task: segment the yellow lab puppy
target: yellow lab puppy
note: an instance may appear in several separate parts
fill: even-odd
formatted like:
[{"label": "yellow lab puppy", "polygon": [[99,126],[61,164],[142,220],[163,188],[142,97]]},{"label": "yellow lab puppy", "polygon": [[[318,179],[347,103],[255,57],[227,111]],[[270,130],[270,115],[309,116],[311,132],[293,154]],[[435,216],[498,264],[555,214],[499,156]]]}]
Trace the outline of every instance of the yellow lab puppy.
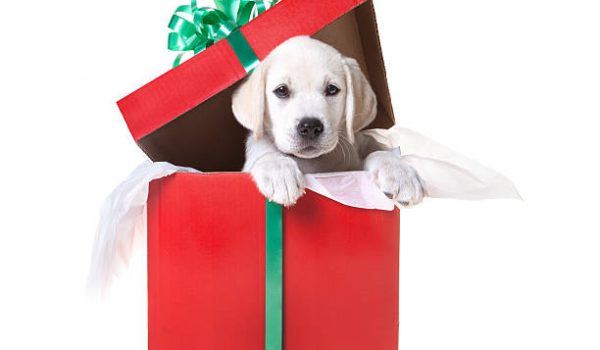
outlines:
[{"label": "yellow lab puppy", "polygon": [[268,198],[285,206],[293,205],[304,192],[303,173],[360,170],[369,170],[380,189],[404,205],[415,205],[423,199],[423,186],[415,170],[403,161],[401,155],[383,149],[380,144],[359,132],[376,117],[377,105],[376,96],[356,61],[343,55],[331,46],[309,37],[296,37],[285,42],[275,49],[234,93],[232,106],[235,117],[243,126],[251,131],[247,141],[245,170],[250,172],[259,189]]}]

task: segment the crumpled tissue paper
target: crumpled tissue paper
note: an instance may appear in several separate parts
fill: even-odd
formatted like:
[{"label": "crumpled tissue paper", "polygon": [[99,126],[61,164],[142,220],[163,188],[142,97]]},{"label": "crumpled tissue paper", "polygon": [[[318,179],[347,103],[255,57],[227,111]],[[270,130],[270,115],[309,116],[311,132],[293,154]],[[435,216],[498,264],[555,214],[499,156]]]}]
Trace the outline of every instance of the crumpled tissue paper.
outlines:
[{"label": "crumpled tissue paper", "polygon": [[[428,197],[473,200],[501,198],[513,198],[520,199],[519,193],[508,178],[433,141],[411,130],[402,128],[373,129],[362,132],[401,155],[405,161],[415,169],[421,178]],[[89,292],[103,294],[109,286],[112,279],[129,260],[135,235],[146,234],[145,213],[150,181],[179,172],[200,173],[191,168],[177,166],[164,162],[153,163],[148,160],[136,168],[109,196],[104,202],[94,244],[88,287]],[[395,205],[370,179],[369,174],[363,171],[314,174],[305,174],[306,188],[348,206],[367,209],[393,210]]]}]

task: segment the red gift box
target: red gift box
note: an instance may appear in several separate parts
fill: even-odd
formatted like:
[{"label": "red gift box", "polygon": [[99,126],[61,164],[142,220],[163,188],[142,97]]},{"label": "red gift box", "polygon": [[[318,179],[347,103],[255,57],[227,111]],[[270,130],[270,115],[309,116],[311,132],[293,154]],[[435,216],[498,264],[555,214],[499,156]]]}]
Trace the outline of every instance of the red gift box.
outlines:
[{"label": "red gift box", "polygon": [[[177,174],[151,183],[148,205],[148,258],[149,350],[179,349],[265,350],[265,201],[247,174],[235,173],[216,174]],[[398,348],[399,210],[384,211],[350,208],[309,191],[294,207],[283,209],[283,344],[285,350],[365,350],[390,350]]]},{"label": "red gift box", "polygon": [[[227,40],[221,40],[184,63],[160,76],[118,102],[119,107],[134,139],[153,161],[166,161],[179,165],[189,166],[205,171],[240,171],[244,160],[244,143],[247,132],[234,118],[231,109],[231,94],[247,73]],[[371,1],[361,0],[282,0],[273,7],[240,28],[241,32],[258,58],[262,60],[276,47],[289,38],[300,35],[310,35],[335,47],[345,55],[357,59],[363,71],[368,78],[378,99],[378,116],[369,127],[387,128],[394,125],[394,116],[391,104],[380,45],[374,9]]]},{"label": "red gift box", "polygon": [[[148,257],[149,349],[154,350],[220,349],[284,349],[288,350],[345,349],[395,350],[398,346],[398,295],[399,213],[350,208],[308,191],[293,208],[285,208],[282,213],[283,271],[282,295],[274,300],[268,273],[269,251],[266,247],[267,204],[247,174],[217,173],[213,174],[177,174],[151,183],[148,205]],[[228,40],[221,40],[182,64],[160,76],[118,102],[119,107],[134,139],[151,159],[208,171],[239,171],[243,166],[246,130],[236,122],[231,110],[231,94],[247,74]],[[277,45],[294,36],[309,35],[328,43],[345,55],[357,59],[378,98],[378,116],[369,127],[391,127],[394,121],[372,1],[363,0],[282,0],[238,30],[258,59],[263,60]],[[283,297],[283,312],[267,312],[268,307]],[[269,345],[276,336],[282,337],[274,348]],[[284,329],[266,332],[273,324]]]}]

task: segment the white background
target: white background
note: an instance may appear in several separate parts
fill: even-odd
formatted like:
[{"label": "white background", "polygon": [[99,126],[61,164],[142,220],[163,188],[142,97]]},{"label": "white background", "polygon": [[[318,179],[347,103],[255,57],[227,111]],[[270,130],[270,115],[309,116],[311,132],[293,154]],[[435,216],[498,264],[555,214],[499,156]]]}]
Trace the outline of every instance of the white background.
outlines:
[{"label": "white background", "polygon": [[[428,199],[422,206],[402,212],[401,265],[401,349],[600,349],[600,242],[598,166],[600,102],[600,8],[596,0],[515,0],[493,1],[460,0],[380,1],[376,1],[393,102],[399,122],[510,176],[522,193],[524,202],[508,200],[473,202]],[[0,249],[0,349],[145,349],[144,255],[139,251],[105,303],[86,300],[84,289],[94,231],[102,199],[145,157],[130,136],[114,102],[168,68],[174,55],[166,50],[167,22],[178,1],[38,1],[0,1]]]}]

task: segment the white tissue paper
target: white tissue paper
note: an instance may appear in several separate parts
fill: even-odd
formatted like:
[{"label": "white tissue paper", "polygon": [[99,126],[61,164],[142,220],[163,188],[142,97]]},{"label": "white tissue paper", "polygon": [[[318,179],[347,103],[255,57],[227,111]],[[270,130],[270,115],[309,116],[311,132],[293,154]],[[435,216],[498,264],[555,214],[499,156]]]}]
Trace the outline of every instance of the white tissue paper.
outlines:
[{"label": "white tissue paper", "polygon": [[461,155],[414,131],[403,128],[394,127],[390,129],[374,129],[363,131],[364,134],[372,137],[380,143],[386,145],[389,149],[399,148],[403,159],[416,170],[418,174],[423,181],[427,197],[473,200],[507,198],[522,199],[511,181],[503,175]]},{"label": "white tissue paper", "polygon": [[[390,149],[399,150],[404,160],[414,168],[422,179],[428,197],[476,200],[499,198],[521,198],[512,182],[502,175],[447,148],[411,130],[400,128],[374,129],[362,131]],[[109,286],[112,279],[122,267],[127,265],[131,254],[134,237],[138,234],[146,235],[146,202],[148,197],[149,185],[152,180],[168,176],[176,172],[200,173],[196,170],[163,162],[152,163],[148,161],[137,167],[124,182],[119,185],[104,202],[96,235],[88,284],[88,290],[94,294],[103,294]],[[394,210],[395,203],[383,194],[364,171],[316,174],[305,174],[306,188],[348,206],[367,209]]]},{"label": "white tissue paper", "polygon": [[88,281],[88,291],[92,294],[104,294],[112,279],[122,267],[127,265],[131,254],[135,234],[146,234],[146,225],[145,218],[147,201],[149,189],[149,184],[152,180],[168,176],[176,172],[198,172],[193,168],[178,167],[166,162],[154,163],[147,161],[138,166],[122,183],[118,185],[105,200],[102,206],[92,254],[92,261]]}]

